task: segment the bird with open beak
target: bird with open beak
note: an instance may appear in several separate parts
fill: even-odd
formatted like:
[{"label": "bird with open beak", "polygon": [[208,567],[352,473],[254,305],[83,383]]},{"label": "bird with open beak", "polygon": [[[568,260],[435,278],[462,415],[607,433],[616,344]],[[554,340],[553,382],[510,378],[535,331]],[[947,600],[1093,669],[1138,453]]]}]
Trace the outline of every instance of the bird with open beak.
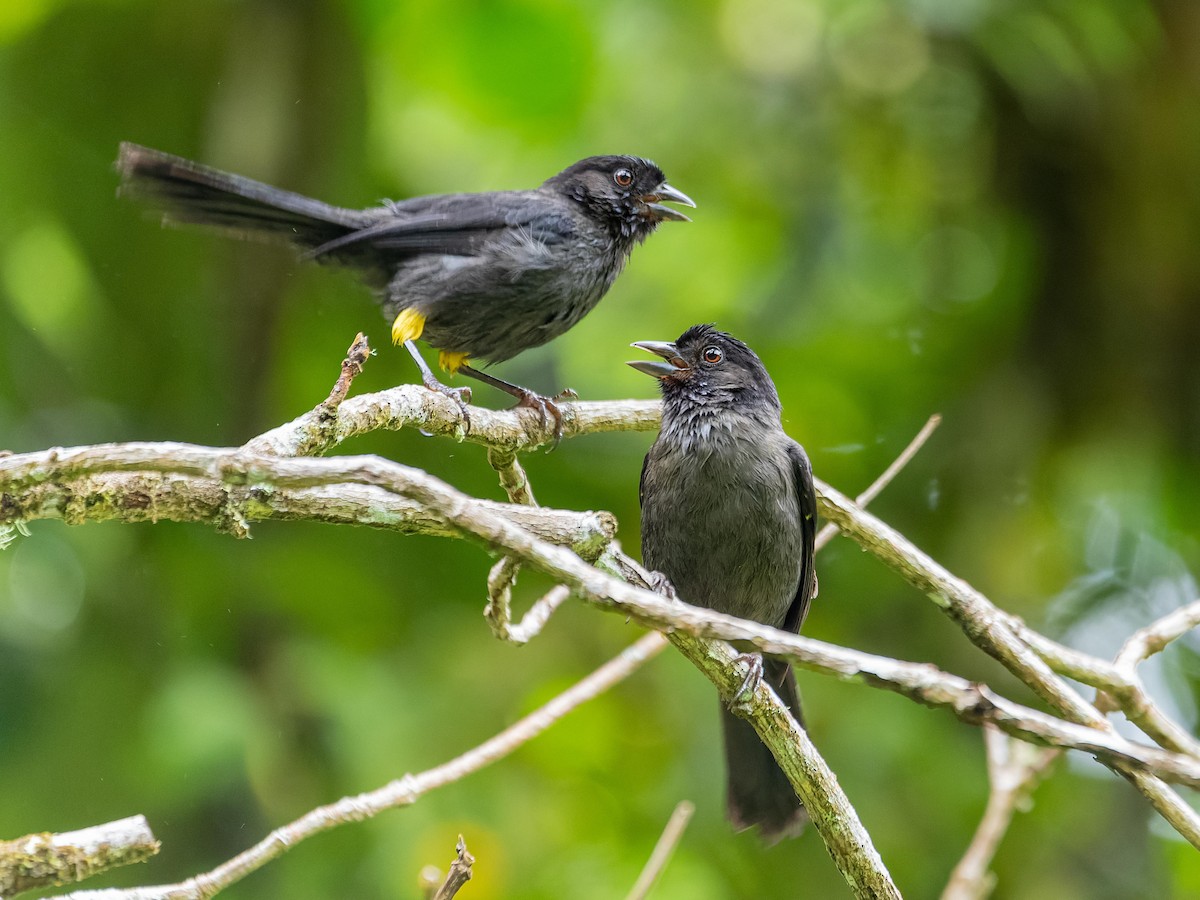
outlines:
[{"label": "bird with open beak", "polygon": [[[661,431],[645,457],[639,489],[644,565],[666,577],[682,601],[797,633],[818,590],[813,557],[818,518],[811,466],[804,449],[783,431],[778,393],[762,361],[746,344],[708,325],[696,325],[673,342],[640,342],[632,344],[661,358],[630,362],[630,366],[659,380],[663,401]],[[728,816],[737,828],[756,827],[767,842],[800,833],[808,817],[792,786],[750,724],[722,708],[727,775]],[[800,701],[789,664],[767,659],[762,675],[801,724]]]},{"label": "bird with open beak", "polygon": [[239,237],[272,240],[298,247],[304,259],[349,267],[376,291],[391,326],[392,342],[405,345],[420,368],[425,386],[456,399],[468,429],[470,388],[450,388],[438,382],[414,344],[419,339],[438,350],[441,368],[490,384],[554,419],[556,443],[562,432],[562,415],[554,400],[475,368],[468,361],[502,362],[565,333],[594,308],[623,269],[631,251],[664,221],[688,221],[688,217],[665,203],[696,206],[688,196],[669,185],[657,165],[640,157],[616,155],[590,157],[575,163],[534,189],[420,196],[359,210],[342,208],[142,146],[122,143],[117,167],[122,177],[121,193],[145,201],[162,210],[164,223],[208,226]]}]

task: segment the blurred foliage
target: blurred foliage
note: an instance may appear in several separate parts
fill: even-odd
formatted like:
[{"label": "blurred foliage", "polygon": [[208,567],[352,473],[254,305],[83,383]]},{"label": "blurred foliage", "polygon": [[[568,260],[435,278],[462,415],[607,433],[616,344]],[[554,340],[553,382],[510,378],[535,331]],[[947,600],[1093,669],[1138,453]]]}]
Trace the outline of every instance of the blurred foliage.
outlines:
[{"label": "blurred foliage", "polygon": [[[585,399],[653,395],[654,385],[622,364],[630,340],[671,338],[696,321],[715,321],[754,345],[778,380],[790,431],[807,445],[819,475],[851,493],[867,484],[935,410],[946,424],[910,469],[876,504],[880,514],[1005,607],[1094,652],[1112,653],[1129,630],[1197,594],[1200,433],[1200,7],[1191,0],[569,0],[291,1],[4,0],[0,15],[0,445],[14,451],[109,440],[176,439],[231,446],[321,400],[355,331],[365,329],[381,351],[355,386],[360,391],[415,379],[410,360],[386,347],[386,324],[351,277],[298,264],[286,251],[162,229],[114,196],[116,143],[133,139],[348,206],[408,194],[531,186],[585,154],[622,151],[650,156],[700,204],[692,225],[666,227],[637,252],[607,300],[572,333],[501,368],[507,377],[550,391],[570,383]],[[152,864],[110,876],[111,884],[174,880],[213,865],[309,807],[436,764],[479,742],[630,642],[635,631],[617,618],[568,607],[531,647],[498,645],[480,621],[487,558],[469,544],[320,526],[262,524],[242,543],[194,525],[68,527],[44,521],[0,557],[0,835],[74,828],[142,811],[165,844]],[[375,821],[316,839],[229,892],[229,897],[412,897],[421,865],[447,863],[460,830],[479,860],[466,897],[613,898],[627,891],[677,799],[694,798],[699,810],[656,899],[848,895],[815,835],[766,850],[724,825],[715,703],[706,683],[671,654],[502,763]],[[987,796],[980,734],[893,696],[802,674],[809,723],[906,896],[934,897],[970,836]],[[1195,897],[1200,863],[1125,783],[1076,758],[1041,789],[1000,850],[996,898]],[[1029,699],[929,604],[871,558],[838,541],[820,559],[822,591],[805,628],[817,637],[942,666]],[[527,464],[543,504],[615,511],[627,546],[637,547],[636,478],[649,436],[611,435],[573,441]],[[500,496],[481,450],[410,434],[374,436],[345,447],[419,465],[480,496]],[[1146,672],[1193,726],[1200,646],[1187,640]]]}]

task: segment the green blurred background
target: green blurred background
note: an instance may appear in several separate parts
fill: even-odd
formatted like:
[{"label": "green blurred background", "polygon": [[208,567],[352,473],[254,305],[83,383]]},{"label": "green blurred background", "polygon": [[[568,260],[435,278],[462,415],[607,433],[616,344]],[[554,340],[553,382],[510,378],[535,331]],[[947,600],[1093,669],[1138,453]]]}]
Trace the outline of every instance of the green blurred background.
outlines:
[{"label": "green blurred background", "polygon": [[[587,399],[653,396],[654,384],[621,364],[633,339],[671,339],[692,323],[712,320],[755,346],[778,381],[790,432],[807,446],[818,474],[849,493],[871,482],[933,411],[946,417],[934,441],[876,504],[877,512],[1001,605],[1071,643],[1107,656],[1136,625],[1194,598],[1200,482],[1200,5],[1191,0],[738,0],[232,2],[4,0],[0,12],[0,446],[14,451],[114,440],[168,439],[234,446],[323,399],[356,330],[381,348],[354,390],[416,380],[410,360],[386,345],[387,324],[350,276],[297,263],[285,250],[161,228],[114,193],[117,142],[135,140],[352,207],[410,194],[532,186],[585,154],[619,152],[651,156],[699,205],[692,225],[668,225],[644,245],[600,308],[567,336],[496,371],[547,392],[569,384]],[[619,618],[571,606],[531,645],[517,650],[492,640],[480,616],[489,559],[471,544],[317,525],[261,524],[242,542],[197,525],[39,524],[0,556],[0,836],[76,828],[141,811],[165,844],[161,857],[108,883],[167,882],[210,867],[310,807],[439,763],[479,742],[604,661],[638,633]],[[703,679],[671,653],[500,764],[379,819],[313,840],[227,893],[231,897],[412,897],[421,865],[448,863],[459,831],[480,860],[464,898],[623,897],[677,800],[691,797],[699,810],[655,898],[848,897],[816,835],[766,850],[724,825],[715,700]],[[906,897],[936,897],[981,815],[987,792],[980,732],[894,696],[801,674],[809,724]],[[998,857],[998,898],[1155,898],[1200,896],[1200,857],[1162,827],[1133,788],[1081,757],[1061,766],[1013,828]],[[877,653],[930,661],[1029,699],[926,600],[850,543],[838,540],[820,558],[821,589],[805,633]],[[627,547],[637,549],[637,472],[650,435],[608,435],[573,440],[526,462],[542,504],[615,512]],[[480,448],[411,433],[353,441],[344,452],[375,452],[424,468],[481,497],[502,496]],[[1200,673],[1195,642],[1183,641],[1145,673],[1153,688],[1191,728]],[[501,406],[507,398],[478,386],[476,402]],[[527,576],[524,599],[546,586]]]}]

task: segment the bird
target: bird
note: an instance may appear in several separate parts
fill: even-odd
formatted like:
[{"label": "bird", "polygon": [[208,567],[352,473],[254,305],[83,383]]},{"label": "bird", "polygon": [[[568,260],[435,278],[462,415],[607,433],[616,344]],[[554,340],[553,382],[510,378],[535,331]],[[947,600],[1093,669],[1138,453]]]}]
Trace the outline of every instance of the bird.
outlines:
[{"label": "bird", "polygon": [[[661,430],[645,457],[640,479],[641,543],[644,564],[686,602],[795,633],[799,631],[818,587],[814,563],[817,511],[811,463],[804,449],[783,430],[781,404],[775,385],[759,357],[745,343],[709,325],[695,325],[673,342],[638,342],[631,345],[662,358],[629,362],[629,366],[658,379],[662,396]],[[748,722],[721,708],[727,773],[727,814],[736,829],[755,828],[768,844],[801,833],[808,815],[788,780]],[[794,676],[788,663],[770,658],[762,666],[763,676],[800,723],[804,724]]]},{"label": "bird", "polygon": [[124,141],[115,166],[122,179],[118,194],[146,202],[162,211],[164,224],[207,226],[238,238],[261,239],[293,245],[305,259],[348,267],[374,290],[391,325],[393,343],[405,346],[419,366],[424,386],[455,399],[468,430],[470,388],[451,388],[438,381],[413,343],[419,339],[439,351],[439,365],[451,374],[460,373],[503,390],[555,422],[555,444],[562,436],[562,414],[554,400],[476,369],[469,362],[499,363],[563,334],[593,309],[622,271],[632,250],[665,221],[691,221],[667,202],[695,208],[694,200],[668,184],[662,170],[648,159],[625,155],[592,156],[572,164],[534,189],[419,196],[358,210],[342,208],[148,147]]}]

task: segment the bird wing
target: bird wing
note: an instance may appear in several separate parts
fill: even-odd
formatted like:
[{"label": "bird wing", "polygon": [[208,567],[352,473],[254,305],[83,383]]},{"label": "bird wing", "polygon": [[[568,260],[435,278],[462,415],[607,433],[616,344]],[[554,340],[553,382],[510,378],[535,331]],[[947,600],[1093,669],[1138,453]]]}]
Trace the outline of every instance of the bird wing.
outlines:
[{"label": "bird wing", "polygon": [[648,452],[644,459],[639,479],[639,507],[644,505],[645,486],[647,470],[650,457]]},{"label": "bird wing", "polygon": [[499,192],[490,194],[466,194],[429,196],[391,204],[378,211],[382,217],[380,221],[317,246],[307,255],[312,259],[363,251],[380,251],[396,259],[426,254],[473,255],[490,239],[509,229],[520,230],[541,243],[555,243],[574,231],[568,217],[546,207],[547,199],[528,192]]},{"label": "bird wing", "polygon": [[814,565],[815,541],[818,523],[816,499],[811,464],[802,446],[793,440],[787,449],[792,465],[801,516],[802,555],[800,580],[795,597],[784,621],[783,629],[797,634],[808,612],[811,601],[817,594],[817,578]]}]

